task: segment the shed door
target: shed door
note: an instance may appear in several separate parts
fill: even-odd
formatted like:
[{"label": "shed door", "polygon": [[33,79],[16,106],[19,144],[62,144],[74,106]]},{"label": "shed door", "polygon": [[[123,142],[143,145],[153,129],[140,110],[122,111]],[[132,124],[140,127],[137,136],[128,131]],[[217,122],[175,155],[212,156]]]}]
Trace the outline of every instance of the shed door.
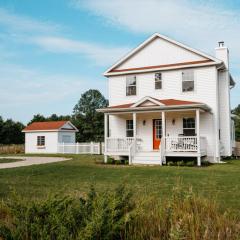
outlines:
[{"label": "shed door", "polygon": [[160,146],[161,142],[162,132],[162,120],[160,119],[154,119],[153,122],[153,148],[154,150],[158,150]]}]

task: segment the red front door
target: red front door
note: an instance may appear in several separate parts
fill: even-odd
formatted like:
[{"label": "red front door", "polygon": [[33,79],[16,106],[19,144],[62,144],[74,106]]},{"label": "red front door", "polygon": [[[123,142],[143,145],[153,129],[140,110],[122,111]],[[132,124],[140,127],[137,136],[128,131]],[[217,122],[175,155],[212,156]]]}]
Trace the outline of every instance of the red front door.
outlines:
[{"label": "red front door", "polygon": [[157,150],[158,149],[159,149],[161,143],[162,129],[162,120],[160,119],[154,119],[153,122],[153,149]]}]

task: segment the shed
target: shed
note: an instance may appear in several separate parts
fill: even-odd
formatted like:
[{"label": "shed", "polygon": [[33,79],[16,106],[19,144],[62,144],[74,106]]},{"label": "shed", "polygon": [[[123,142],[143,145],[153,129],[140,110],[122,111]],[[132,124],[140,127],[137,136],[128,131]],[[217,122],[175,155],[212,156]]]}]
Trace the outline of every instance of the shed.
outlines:
[{"label": "shed", "polygon": [[50,121],[48,122],[34,122],[28,125],[22,132],[26,133],[25,134],[25,153],[58,153],[58,145],[62,143],[75,144],[76,138],[76,133],[79,130],[69,121]]}]

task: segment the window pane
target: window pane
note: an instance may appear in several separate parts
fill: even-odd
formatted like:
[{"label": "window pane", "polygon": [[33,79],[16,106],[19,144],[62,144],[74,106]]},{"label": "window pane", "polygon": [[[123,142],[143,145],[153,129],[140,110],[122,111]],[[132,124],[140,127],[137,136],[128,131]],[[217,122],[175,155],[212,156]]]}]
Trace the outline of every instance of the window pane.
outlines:
[{"label": "window pane", "polygon": [[126,136],[129,137],[133,137],[133,120],[126,120]]},{"label": "window pane", "polygon": [[194,81],[183,81],[182,84],[182,88],[183,92],[193,91],[194,89]]},{"label": "window pane", "polygon": [[160,73],[155,73],[155,81],[162,80],[162,74]]},{"label": "window pane", "polygon": [[182,72],[182,80],[185,81],[194,81],[194,74],[193,70],[186,70]]},{"label": "window pane", "polygon": [[132,95],[136,95],[136,86],[128,86],[126,90],[126,95],[128,96]]},{"label": "window pane", "polygon": [[187,136],[195,136],[195,129],[184,129],[183,132],[184,135]]},{"label": "window pane", "polygon": [[126,79],[126,95],[128,96],[132,95],[136,95],[136,76],[130,75],[131,76],[127,76]]},{"label": "window pane", "polygon": [[155,84],[155,89],[162,89],[162,81],[156,81]]}]

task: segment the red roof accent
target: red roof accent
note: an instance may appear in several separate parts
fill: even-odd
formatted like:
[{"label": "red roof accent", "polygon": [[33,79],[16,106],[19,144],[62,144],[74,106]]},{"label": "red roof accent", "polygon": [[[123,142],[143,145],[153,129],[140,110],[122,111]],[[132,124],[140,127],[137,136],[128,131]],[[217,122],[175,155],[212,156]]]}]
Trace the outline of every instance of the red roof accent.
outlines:
[{"label": "red roof accent", "polygon": [[[203,103],[197,102],[181,100],[171,99],[167,99],[159,100],[161,99],[151,98],[153,99],[157,101],[158,101],[166,106],[171,106],[184,105],[201,104]],[[130,104],[126,104],[111,106],[107,108],[113,109],[111,108],[129,108],[134,104],[136,103],[128,103]],[[150,106],[145,106],[148,107]]]},{"label": "red roof accent", "polygon": [[171,67],[180,66],[196,64],[201,64],[206,63],[213,62],[212,60],[208,59],[207,60],[203,60],[187,62],[176,63],[172,64],[168,64],[153,66],[138,67],[134,68],[122,69],[114,69],[109,72],[120,72],[131,71],[140,70],[153,69],[160,68]]},{"label": "red roof accent", "polygon": [[50,121],[48,122],[34,122],[30,124],[25,128],[24,127],[23,131],[30,131],[34,130],[32,131],[39,130],[57,130],[63,126],[64,124],[68,122],[69,121]]}]

